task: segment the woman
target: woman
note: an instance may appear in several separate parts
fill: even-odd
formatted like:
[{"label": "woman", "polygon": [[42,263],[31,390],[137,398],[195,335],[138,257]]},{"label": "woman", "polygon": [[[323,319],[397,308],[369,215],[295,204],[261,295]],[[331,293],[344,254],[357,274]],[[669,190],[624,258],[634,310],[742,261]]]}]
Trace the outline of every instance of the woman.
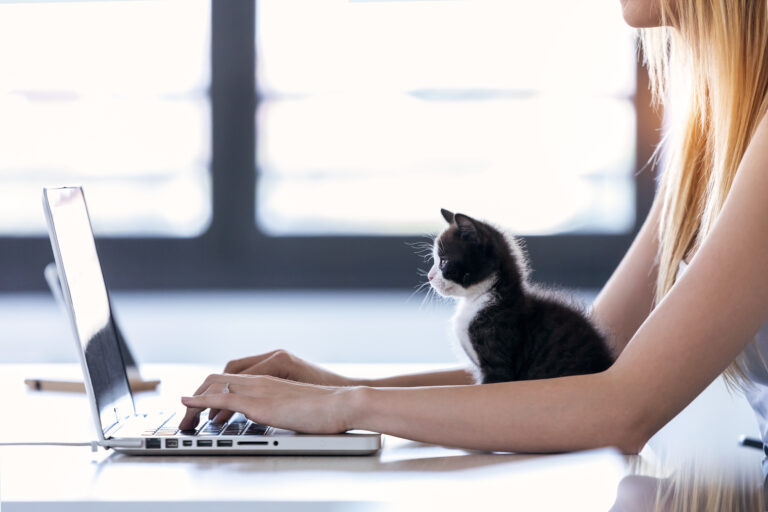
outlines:
[{"label": "woman", "polygon": [[[595,302],[590,315],[610,336],[618,360],[603,373],[543,380],[474,385],[469,371],[450,370],[365,381],[335,375],[281,351],[229,362],[223,375],[210,375],[193,396],[181,399],[188,408],[182,427],[196,423],[199,412],[208,407],[221,418],[236,410],[259,422],[305,432],[335,433],[358,427],[415,440],[472,449],[529,452],[571,451],[612,445],[627,453],[637,453],[648,439],[724,371],[739,383],[755,382],[746,389],[759,417],[768,416],[768,401],[759,398],[768,388],[768,373],[751,341],[768,319],[768,120],[765,116],[768,86],[768,2],[761,0],[622,0],[624,18],[631,26],[644,27],[643,40],[656,97],[664,100],[670,122],[664,145],[666,167],[656,199],[635,241]],[[676,279],[683,260],[688,262],[688,269]],[[768,334],[756,340],[768,345]],[[665,58],[667,45],[672,49],[669,59]]]}]

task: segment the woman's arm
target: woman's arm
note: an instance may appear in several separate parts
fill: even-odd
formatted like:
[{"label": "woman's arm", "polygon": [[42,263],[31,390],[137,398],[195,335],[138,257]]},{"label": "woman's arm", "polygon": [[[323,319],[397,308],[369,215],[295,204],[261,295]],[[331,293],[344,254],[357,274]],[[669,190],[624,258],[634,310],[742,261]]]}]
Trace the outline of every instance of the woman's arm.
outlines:
[{"label": "woman's arm", "polygon": [[613,346],[614,355],[618,356],[650,313],[654,298],[657,267],[655,260],[658,249],[658,228],[663,194],[658,191],[648,215],[631,246],[619,265],[594,301],[590,316],[597,325],[608,334]]},{"label": "woman's arm", "polygon": [[[475,384],[474,376],[468,369],[458,368],[441,370],[374,379],[352,378],[337,374],[302,359],[284,350],[276,350],[271,352],[230,361],[225,365],[224,374],[250,376],[270,376],[301,383],[329,386],[345,387],[354,386],[394,387],[463,385]],[[226,422],[232,415],[232,411],[215,409],[210,410],[210,417],[217,422]],[[184,424],[191,428],[192,417],[197,423],[197,414],[189,415]],[[204,384],[195,391],[195,395],[205,392],[208,384]]]},{"label": "woman's arm", "polygon": [[[308,385],[264,376],[212,375],[205,381],[203,395],[181,399],[189,409],[182,425],[191,423],[202,408],[212,407],[243,412],[256,421],[306,432],[338,432],[353,428],[369,429],[416,440],[477,449],[539,452],[583,449],[611,445],[628,452],[637,452],[659,428],[677,414],[734,360],[768,317],[768,125],[763,119],[739,169],[721,215],[684,274],[636,332],[614,365],[603,373],[545,380],[501,383],[491,385],[411,388],[327,387]],[[230,393],[223,393],[224,382],[231,382]]]},{"label": "woman's arm", "polygon": [[468,385],[475,384],[475,378],[473,373],[469,369],[463,368],[458,368],[454,369],[448,369],[418,373],[375,379],[353,379],[353,385],[373,387],[411,387],[434,386],[463,385]]},{"label": "woman's arm", "polygon": [[[426,372],[376,379],[352,378],[337,374],[302,359],[284,350],[276,350],[271,352],[230,361],[225,365],[224,375],[250,377],[263,376],[276,377],[280,379],[305,384],[309,384],[332,387],[373,386],[400,387],[419,386],[467,385],[475,383],[473,375],[469,370],[459,368]],[[227,422],[232,415],[232,410],[216,408],[211,408],[210,417],[216,422]],[[192,428],[197,424],[199,411],[193,412],[188,411],[182,423],[187,428]],[[207,380],[193,394],[198,395],[206,392],[211,385]]]},{"label": "woman's arm", "polygon": [[300,358],[284,350],[276,350],[264,354],[242,358],[228,362],[224,369],[224,373],[231,374],[258,375],[267,375],[298,382],[331,386],[352,386],[397,387],[474,384],[473,374],[467,369],[463,368],[448,369],[376,379],[352,378],[336,374]]}]

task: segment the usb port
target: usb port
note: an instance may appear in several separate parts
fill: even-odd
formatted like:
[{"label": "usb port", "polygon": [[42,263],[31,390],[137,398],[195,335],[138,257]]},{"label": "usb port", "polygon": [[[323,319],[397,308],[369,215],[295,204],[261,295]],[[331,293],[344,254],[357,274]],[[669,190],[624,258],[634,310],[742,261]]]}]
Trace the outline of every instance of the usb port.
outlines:
[{"label": "usb port", "polygon": [[183,440],[182,442],[184,447],[191,447],[192,445],[192,440]]},{"label": "usb port", "polygon": [[217,447],[231,447],[233,443],[232,444],[232,440],[217,440]]},{"label": "usb port", "polygon": [[178,446],[178,439],[166,439],[165,442],[165,447],[168,448],[177,448]]},{"label": "usb port", "polygon": [[200,447],[212,447],[212,440],[198,440],[197,442],[197,446]]},{"label": "usb port", "polygon": [[152,439],[147,439],[145,442],[145,447],[148,449],[160,449],[161,447],[161,440],[156,438],[150,438]]}]

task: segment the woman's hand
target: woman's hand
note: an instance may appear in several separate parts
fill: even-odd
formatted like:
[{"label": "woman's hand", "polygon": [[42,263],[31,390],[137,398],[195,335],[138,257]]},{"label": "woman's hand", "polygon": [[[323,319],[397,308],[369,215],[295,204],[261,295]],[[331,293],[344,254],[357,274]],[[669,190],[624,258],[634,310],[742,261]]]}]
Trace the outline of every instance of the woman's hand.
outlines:
[{"label": "woman's hand", "polygon": [[206,409],[211,408],[210,417],[217,421],[225,421],[235,412],[240,412],[254,422],[306,433],[331,434],[343,432],[350,428],[347,416],[350,402],[349,396],[355,388],[322,386],[300,383],[268,376],[214,374],[207,377],[195,396],[182,398],[182,402],[188,409],[179,426],[180,429],[193,429],[198,424],[200,413]]},{"label": "woman's hand", "polygon": [[[231,376],[237,375],[248,376],[268,376],[275,377],[279,380],[326,386],[352,386],[360,383],[323,369],[291,354],[284,350],[276,350],[264,354],[233,360],[227,363],[224,369],[224,374]],[[214,422],[221,423],[228,421],[234,410],[222,409],[214,405],[209,405],[202,408],[211,408],[209,416]],[[199,396],[216,390],[212,386],[211,375],[193,394]],[[192,420],[189,410],[182,424],[189,425]],[[199,418],[199,411],[194,417],[196,423]],[[252,380],[246,382],[259,382]]]},{"label": "woman's hand", "polygon": [[[472,372],[465,369],[453,369],[436,371],[371,380],[350,378],[339,375],[312,364],[283,350],[277,350],[263,354],[230,361],[225,367],[224,374],[248,376],[272,376],[283,380],[329,387],[340,387],[361,386],[386,387],[436,386],[473,384],[474,380]],[[231,410],[221,409],[213,404],[209,416],[214,422],[221,423],[228,421],[232,414]],[[195,391],[194,395],[203,395],[211,384],[207,381]],[[185,418],[185,426],[193,420]]]},{"label": "woman's hand", "polygon": [[271,352],[263,354],[230,361],[224,368],[224,374],[267,375],[293,381],[328,386],[353,386],[361,383],[351,379],[328,371],[310,363],[284,350],[276,350]]}]

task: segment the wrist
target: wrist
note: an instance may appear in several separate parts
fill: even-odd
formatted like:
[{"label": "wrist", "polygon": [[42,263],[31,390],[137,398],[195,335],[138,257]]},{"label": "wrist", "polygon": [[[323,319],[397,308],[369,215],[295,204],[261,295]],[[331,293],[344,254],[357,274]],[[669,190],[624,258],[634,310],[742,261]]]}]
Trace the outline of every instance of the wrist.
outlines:
[{"label": "wrist", "polygon": [[369,387],[375,387],[375,379],[355,378],[349,377],[345,377],[345,386],[350,387],[362,387],[360,386]]},{"label": "wrist", "polygon": [[356,385],[352,387],[343,388],[337,397],[339,414],[343,421],[345,430],[362,429],[366,429],[366,419],[369,414],[368,409],[372,401],[371,396],[375,389],[367,386]]}]

